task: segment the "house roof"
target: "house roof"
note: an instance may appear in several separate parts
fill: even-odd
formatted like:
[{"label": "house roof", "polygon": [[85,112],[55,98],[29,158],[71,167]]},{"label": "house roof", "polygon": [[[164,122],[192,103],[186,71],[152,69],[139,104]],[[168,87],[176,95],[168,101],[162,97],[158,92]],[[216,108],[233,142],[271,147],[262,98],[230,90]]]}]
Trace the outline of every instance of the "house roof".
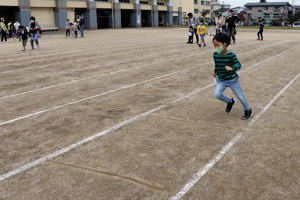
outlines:
[{"label": "house roof", "polygon": [[245,4],[245,7],[257,7],[272,6],[286,6],[291,4],[288,2],[267,2],[265,3],[249,3]]},{"label": "house roof", "polygon": [[214,11],[214,12],[218,13],[222,13],[228,11],[226,10],[230,10],[230,8],[221,8]]}]

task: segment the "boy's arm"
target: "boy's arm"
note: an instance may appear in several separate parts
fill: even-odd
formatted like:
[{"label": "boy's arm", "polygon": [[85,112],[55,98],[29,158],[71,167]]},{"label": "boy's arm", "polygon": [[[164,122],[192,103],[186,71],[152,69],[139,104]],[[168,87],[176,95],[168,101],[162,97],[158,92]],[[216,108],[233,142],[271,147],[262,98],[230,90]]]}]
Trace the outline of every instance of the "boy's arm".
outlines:
[{"label": "boy's arm", "polygon": [[235,71],[237,71],[241,69],[241,64],[236,55],[234,54],[232,58],[233,60],[233,64],[232,69]]}]

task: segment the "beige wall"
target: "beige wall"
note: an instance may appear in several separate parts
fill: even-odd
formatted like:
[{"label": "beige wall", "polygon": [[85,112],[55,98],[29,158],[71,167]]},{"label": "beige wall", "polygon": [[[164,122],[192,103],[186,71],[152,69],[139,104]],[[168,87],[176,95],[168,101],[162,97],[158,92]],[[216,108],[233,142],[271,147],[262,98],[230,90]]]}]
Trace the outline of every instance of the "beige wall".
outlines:
[{"label": "beige wall", "polygon": [[120,8],[123,9],[133,9],[134,8],[133,4],[127,3],[120,3]]},{"label": "beige wall", "polygon": [[31,7],[56,7],[56,5],[55,0],[30,0],[30,3]]},{"label": "beige wall", "polygon": [[0,5],[3,6],[18,6],[18,0],[0,0]]},{"label": "beige wall", "polygon": [[54,9],[52,8],[32,8],[31,11],[31,15],[34,16],[41,26],[43,28],[48,28],[55,27],[54,13]]},{"label": "beige wall", "polygon": [[68,20],[69,18],[70,22],[74,21],[75,15],[75,9],[68,9],[67,12]]},{"label": "beige wall", "polygon": [[67,7],[74,8],[87,8],[87,2],[85,1],[67,1]]},{"label": "beige wall", "polygon": [[192,12],[190,13],[194,13],[194,1],[192,0],[182,0],[181,2],[183,10],[183,12],[187,14],[187,13]]},{"label": "beige wall", "polygon": [[107,9],[111,9],[112,8],[112,4],[109,2],[96,2],[96,7],[99,8],[105,9],[103,8]]}]

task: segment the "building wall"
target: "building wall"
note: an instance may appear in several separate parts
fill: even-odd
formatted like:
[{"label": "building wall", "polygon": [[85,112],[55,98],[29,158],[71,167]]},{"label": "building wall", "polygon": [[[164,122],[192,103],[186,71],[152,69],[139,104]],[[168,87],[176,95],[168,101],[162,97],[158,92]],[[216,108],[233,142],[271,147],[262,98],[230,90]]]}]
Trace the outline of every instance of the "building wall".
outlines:
[{"label": "building wall", "polygon": [[250,18],[254,20],[256,20],[260,17],[264,18],[267,22],[269,22],[276,18],[287,17],[288,13],[288,8],[285,6],[276,7],[272,6],[268,6],[268,9],[265,8],[267,7],[247,7],[247,13]]},{"label": "building wall", "polygon": [[54,12],[54,8],[31,8],[31,15],[35,17],[43,29],[44,28],[51,28],[56,27],[55,25]]},{"label": "building wall", "polygon": [[[181,0],[182,8],[183,8],[183,12],[185,16],[189,13],[191,13],[196,17],[200,17],[203,10],[210,10],[208,11],[211,12],[211,0],[197,0],[196,2],[193,0]],[[210,18],[210,13],[206,16],[208,18]],[[202,5],[202,2],[204,2],[204,5]],[[199,12],[194,12],[197,11]]]},{"label": "building wall", "polygon": [[[80,10],[80,12],[87,12],[92,9],[88,9],[88,5],[91,3],[86,0],[66,0],[66,4],[60,4],[64,6],[57,7],[57,1],[65,1],[63,0],[26,0],[29,2],[25,9],[29,9],[28,16],[32,15],[36,17],[37,21],[41,24],[42,28],[48,28],[50,29],[56,27],[61,31],[61,22],[58,22],[57,18],[61,19],[67,18],[73,21],[75,16],[75,9]],[[165,13],[164,20],[172,19],[171,15],[179,16],[178,11],[178,7],[182,7],[187,2],[192,2],[192,0],[160,0],[156,0],[157,4],[158,11],[162,11]],[[97,6],[93,6],[92,10],[99,9],[112,9],[112,0],[107,1],[109,2],[96,1],[92,3]],[[120,9],[127,10],[131,10],[135,13],[135,6],[136,0],[131,0],[130,3],[124,3],[120,2]],[[19,0],[0,0],[0,6],[12,6],[16,7],[16,11],[19,6]],[[141,10],[147,10],[151,11],[153,9],[153,0],[139,0],[144,2],[148,2],[148,4],[141,4]],[[188,11],[193,11],[193,3],[189,6],[192,8]],[[168,7],[170,1],[172,6]],[[21,16],[26,16],[26,20],[28,18],[26,14]],[[61,14],[57,14],[59,9]],[[91,15],[94,20],[93,15]],[[59,24],[59,27],[56,26]],[[25,19],[24,17],[21,19]]]},{"label": "building wall", "polygon": [[0,6],[18,6],[18,0],[0,0]]}]

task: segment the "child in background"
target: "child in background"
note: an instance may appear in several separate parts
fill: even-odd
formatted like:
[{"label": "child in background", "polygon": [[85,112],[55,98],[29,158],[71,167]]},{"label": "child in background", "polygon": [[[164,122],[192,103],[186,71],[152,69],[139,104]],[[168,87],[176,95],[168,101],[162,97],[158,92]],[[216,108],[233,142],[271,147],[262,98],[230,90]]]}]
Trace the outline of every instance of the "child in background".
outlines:
[{"label": "child in background", "polygon": [[215,92],[215,97],[224,102],[228,104],[227,105],[225,112],[229,113],[234,105],[235,101],[234,99],[223,95],[224,92],[227,87],[230,87],[242,104],[244,109],[244,115],[241,119],[245,120],[249,119],[253,114],[251,109],[244,95],[240,85],[239,78],[237,71],[241,69],[241,65],[236,55],[231,51],[227,49],[231,41],[231,39],[227,34],[223,33],[218,33],[213,39],[213,43],[216,51],[213,55],[215,63],[215,71],[214,76],[217,82]]},{"label": "child in background", "polygon": [[72,40],[74,37],[75,39],[75,31],[74,24],[72,23],[70,23],[70,31]]},{"label": "child in background", "polygon": [[31,37],[30,33],[28,31],[25,26],[20,25],[19,28],[18,36],[22,41],[23,50],[21,51],[26,51],[26,47],[28,39],[28,37]]},{"label": "child in background", "polygon": [[260,19],[258,23],[259,25],[259,32],[257,33],[258,39],[256,40],[259,40],[263,41],[263,37],[264,25],[262,20]]},{"label": "child in background", "polygon": [[188,34],[189,38],[188,36],[188,40],[187,44],[193,44],[193,42],[194,30],[192,26],[191,27],[190,25]]},{"label": "child in background", "polygon": [[73,23],[74,31],[74,38],[77,39],[78,37],[78,24],[76,20],[76,18]]},{"label": "child in background", "polygon": [[206,34],[207,34],[207,29],[203,21],[201,21],[197,28],[197,33],[200,37],[201,39],[200,44],[197,45],[200,47],[202,46],[202,42],[205,48],[206,46],[206,44],[204,39]]}]

